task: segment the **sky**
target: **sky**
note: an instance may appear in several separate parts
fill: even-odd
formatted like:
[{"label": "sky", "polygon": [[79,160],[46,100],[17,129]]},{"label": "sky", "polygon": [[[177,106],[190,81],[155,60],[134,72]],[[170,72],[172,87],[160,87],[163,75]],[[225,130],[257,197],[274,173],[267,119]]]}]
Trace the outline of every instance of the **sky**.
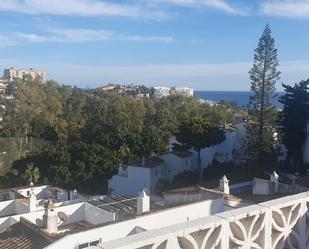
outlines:
[{"label": "sky", "polygon": [[282,91],[281,83],[290,84],[309,78],[309,0],[0,0],[0,70],[12,66],[20,68],[34,67],[45,71],[48,79],[53,79],[61,83],[91,88],[110,83],[128,84],[132,83],[150,86],[189,87],[199,90],[246,91],[250,89],[249,71],[252,64],[254,52],[266,23],[270,24],[278,51],[279,69],[282,73],[276,89]]}]

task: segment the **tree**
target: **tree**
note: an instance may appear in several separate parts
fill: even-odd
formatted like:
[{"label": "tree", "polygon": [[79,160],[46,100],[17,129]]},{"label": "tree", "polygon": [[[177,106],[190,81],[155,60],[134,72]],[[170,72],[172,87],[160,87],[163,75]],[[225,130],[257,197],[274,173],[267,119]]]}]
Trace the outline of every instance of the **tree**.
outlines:
[{"label": "tree", "polygon": [[279,98],[279,102],[283,104],[283,111],[281,112],[280,125],[280,129],[282,136],[282,141],[285,146],[287,150],[287,165],[290,170],[295,171],[300,171],[304,170],[303,153],[303,149],[304,145],[307,135],[307,125],[309,118],[309,78],[308,80],[297,83],[293,86],[282,84],[285,90],[285,94]]},{"label": "tree", "polygon": [[224,132],[219,128],[214,126],[206,119],[200,116],[195,116],[190,118],[186,118],[183,122],[181,122],[179,127],[179,131],[176,136],[176,139],[181,143],[189,147],[193,147],[195,151],[196,151],[198,155],[197,160],[197,168],[199,175],[201,172],[201,159],[200,155],[201,149],[219,144],[224,141],[225,137]]},{"label": "tree", "polygon": [[251,81],[251,90],[253,95],[250,96],[249,107],[249,122],[247,126],[248,140],[247,148],[250,155],[260,169],[262,169],[267,158],[274,154],[274,134],[275,130],[274,127],[276,114],[275,116],[276,109],[271,101],[276,98],[275,87],[276,82],[280,77],[280,72],[276,70],[278,66],[277,53],[269,25],[267,24],[259,41],[258,46],[255,50],[253,66],[249,72]]},{"label": "tree", "polygon": [[38,167],[35,167],[33,163],[29,163],[26,167],[26,169],[23,175],[24,180],[29,183],[31,182],[33,183],[37,183],[39,178],[40,178],[40,174],[39,169]]}]

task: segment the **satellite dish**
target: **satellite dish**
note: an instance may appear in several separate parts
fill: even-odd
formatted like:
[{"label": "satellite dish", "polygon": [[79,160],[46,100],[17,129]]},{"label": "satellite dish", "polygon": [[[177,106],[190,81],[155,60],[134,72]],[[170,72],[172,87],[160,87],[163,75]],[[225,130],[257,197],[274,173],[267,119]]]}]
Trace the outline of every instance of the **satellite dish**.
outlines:
[{"label": "satellite dish", "polygon": [[68,216],[63,212],[58,212],[58,214],[57,214],[59,218],[62,222],[66,222],[68,220]]}]

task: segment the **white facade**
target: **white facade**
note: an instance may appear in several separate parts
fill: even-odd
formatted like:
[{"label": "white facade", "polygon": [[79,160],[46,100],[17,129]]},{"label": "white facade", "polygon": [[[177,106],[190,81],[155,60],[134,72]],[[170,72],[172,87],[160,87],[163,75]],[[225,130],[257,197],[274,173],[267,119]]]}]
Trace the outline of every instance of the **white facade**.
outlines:
[{"label": "white facade", "polygon": [[161,98],[162,97],[166,97],[170,95],[170,88],[166,87],[154,87],[154,93],[155,97]]},{"label": "white facade", "polygon": [[191,161],[192,161],[191,155],[189,156],[179,156],[171,152],[171,153],[160,155],[159,158],[163,160],[161,164],[155,167],[141,166],[128,165],[126,169],[120,167],[118,173],[111,178],[108,182],[108,187],[110,191],[114,194],[125,194],[135,196],[145,187],[147,187],[151,194],[156,194],[157,186],[159,180],[173,180],[174,176],[186,170],[191,170],[192,165]]},{"label": "white facade", "polygon": [[113,194],[125,194],[135,196],[137,196],[140,191],[146,187],[149,189],[150,193],[154,194],[155,192],[158,180],[161,178],[162,166],[154,167],[153,168],[136,166],[132,166],[128,165],[126,171],[120,166],[118,174],[113,176],[108,182],[108,186],[110,190]]},{"label": "white facade", "polygon": [[[176,87],[172,93],[173,94],[175,94],[189,97],[194,95],[194,90],[192,88],[184,87]],[[154,87],[154,93],[155,97],[161,98],[162,97],[166,97],[170,95],[171,93],[171,88],[165,87]]]},{"label": "white facade", "polygon": [[175,88],[175,93],[180,95],[187,96],[193,96],[194,94],[194,90],[192,88],[184,87],[179,87]]},{"label": "white facade", "polygon": [[21,69],[13,68],[14,67],[6,69],[5,68],[3,78],[7,80],[12,81],[15,79],[22,79],[26,76],[30,76],[33,79],[39,79],[43,81],[44,82],[46,77],[45,76],[45,72],[37,70],[32,68],[28,69]]},{"label": "white facade", "polygon": [[192,157],[190,156],[179,156],[173,153],[167,153],[169,154],[161,155],[160,158],[164,160],[164,165],[162,174],[162,178],[165,179],[172,181],[175,176],[182,172],[192,170]]}]

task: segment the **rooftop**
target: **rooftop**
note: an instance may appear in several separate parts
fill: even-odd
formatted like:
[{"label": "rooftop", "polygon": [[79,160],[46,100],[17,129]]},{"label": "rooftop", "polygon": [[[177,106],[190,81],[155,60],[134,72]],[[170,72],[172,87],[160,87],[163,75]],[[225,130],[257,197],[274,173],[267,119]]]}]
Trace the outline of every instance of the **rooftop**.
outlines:
[{"label": "rooftop", "polygon": [[52,241],[48,239],[39,232],[36,231],[32,229],[31,228],[28,224],[29,222],[22,218],[21,219],[21,220],[10,227],[5,229],[0,230],[0,248],[11,249],[40,249],[52,243]]},{"label": "rooftop", "polygon": [[142,167],[147,168],[152,168],[160,166],[164,161],[165,160],[163,160],[157,156],[151,156],[146,159],[142,160],[139,162],[134,163],[130,166]]},{"label": "rooftop", "polygon": [[[124,195],[114,195],[112,196],[105,196],[88,201],[91,204],[106,211],[111,212],[116,214],[116,221],[120,221],[125,220],[136,217],[137,203],[137,197],[135,197]],[[153,211],[161,209],[162,207],[151,202],[150,205],[150,209]]]}]

